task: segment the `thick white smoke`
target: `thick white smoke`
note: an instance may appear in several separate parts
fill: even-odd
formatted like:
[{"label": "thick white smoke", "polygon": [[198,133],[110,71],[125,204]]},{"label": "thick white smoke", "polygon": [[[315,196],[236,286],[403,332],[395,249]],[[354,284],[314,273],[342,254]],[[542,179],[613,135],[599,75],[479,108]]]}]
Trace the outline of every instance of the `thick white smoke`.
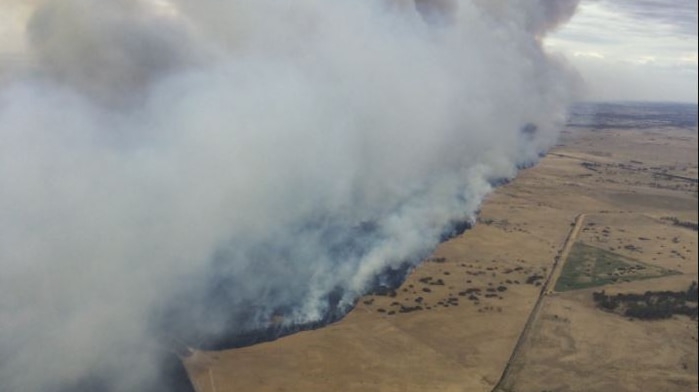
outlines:
[{"label": "thick white smoke", "polygon": [[[346,308],[387,268],[417,262],[433,248],[448,224],[472,218],[492,181],[514,176],[518,165],[529,164],[554,143],[571,96],[569,71],[541,49],[540,37],[574,12],[577,1],[499,1],[355,0],[235,1],[195,0],[60,0],[32,2],[25,29],[16,32],[24,53],[1,57],[0,74],[0,391],[43,391],[63,388],[86,378],[98,378],[118,391],[140,390],[155,378],[162,334],[189,341],[264,326],[279,314],[287,324],[321,320],[333,307]],[[0,7],[16,10],[18,2],[9,0]]]}]

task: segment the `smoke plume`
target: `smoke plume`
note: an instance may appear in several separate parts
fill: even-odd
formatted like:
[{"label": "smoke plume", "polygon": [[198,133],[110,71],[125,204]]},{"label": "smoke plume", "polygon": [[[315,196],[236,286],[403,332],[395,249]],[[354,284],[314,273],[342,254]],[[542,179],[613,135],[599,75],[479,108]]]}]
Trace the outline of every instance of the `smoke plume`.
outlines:
[{"label": "smoke plume", "polygon": [[577,1],[335,0],[170,0],[56,0],[0,3],[0,14],[22,8],[25,22],[14,33],[13,50],[0,55],[0,248],[0,389],[4,391],[51,391],[94,379],[116,391],[139,391],[158,384],[159,354],[169,338],[193,346],[210,344],[216,337],[268,326],[272,321],[286,325],[314,322],[352,307],[355,298],[373,287],[382,271],[416,264],[431,251],[451,224],[472,219],[493,181],[515,176],[517,166],[531,164],[555,141],[571,96],[570,72],[562,61],[546,54],[539,43],[544,34],[573,14]]}]

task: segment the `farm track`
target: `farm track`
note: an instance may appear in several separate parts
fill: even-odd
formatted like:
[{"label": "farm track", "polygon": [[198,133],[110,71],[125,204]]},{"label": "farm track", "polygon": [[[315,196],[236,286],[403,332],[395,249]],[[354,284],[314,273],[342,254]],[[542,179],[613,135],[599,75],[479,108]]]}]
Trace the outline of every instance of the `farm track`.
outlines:
[{"label": "farm track", "polygon": [[559,254],[555,257],[552,269],[543,285],[533,308],[517,341],[510,357],[505,366],[500,378],[492,390],[494,392],[502,392],[507,391],[502,388],[509,377],[512,370],[512,366],[518,358],[522,347],[527,340],[533,326],[538,318],[538,315],[545,296],[555,293],[553,289],[572,247],[575,242],[584,222],[585,214],[582,213],[577,216],[574,224],[564,242]]}]

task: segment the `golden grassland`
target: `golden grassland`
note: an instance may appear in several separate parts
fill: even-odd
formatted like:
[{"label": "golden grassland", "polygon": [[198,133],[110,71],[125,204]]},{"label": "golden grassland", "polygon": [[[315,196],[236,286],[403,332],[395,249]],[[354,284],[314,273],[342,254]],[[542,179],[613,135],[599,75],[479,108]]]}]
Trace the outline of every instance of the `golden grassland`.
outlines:
[{"label": "golden grassland", "polygon": [[[603,287],[608,293],[654,290],[684,290],[697,276],[697,231],[674,224],[669,218],[697,223],[697,130],[667,129],[635,130],[597,130],[575,129],[565,131],[561,143],[536,166],[522,171],[514,181],[495,190],[483,204],[478,224],[462,235],[440,245],[431,257],[414,270],[393,296],[363,296],[354,310],[338,323],[245,348],[213,352],[198,351],[183,360],[197,391],[490,391],[494,389],[505,391],[697,391],[697,322],[681,315],[658,321],[633,320],[596,309],[590,293]],[[571,256],[582,245],[614,255],[618,263],[594,276],[603,286],[585,288],[585,284],[558,291],[547,279],[556,266],[553,280],[566,273],[564,248],[570,233]],[[575,279],[586,281],[584,267]],[[579,229],[572,232],[577,216]],[[645,268],[618,269],[632,265]]]}]

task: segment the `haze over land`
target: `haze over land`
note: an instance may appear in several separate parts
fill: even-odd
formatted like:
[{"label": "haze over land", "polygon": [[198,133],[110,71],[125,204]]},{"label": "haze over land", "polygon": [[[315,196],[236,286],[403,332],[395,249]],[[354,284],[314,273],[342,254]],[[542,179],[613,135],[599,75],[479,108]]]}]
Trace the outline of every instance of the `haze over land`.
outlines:
[{"label": "haze over land", "polygon": [[5,27],[18,37],[6,42],[0,71],[0,389],[41,391],[66,388],[92,377],[118,391],[157,389],[160,353],[172,338],[194,346],[215,341],[220,336],[265,326],[275,319],[285,324],[312,322],[348,310],[356,297],[377,283],[376,275],[387,268],[421,261],[453,223],[472,219],[491,182],[514,176],[517,167],[531,164],[556,141],[577,81],[563,61],[548,56],[541,46],[543,36],[573,15],[577,1],[417,1],[311,1],[216,1],[59,0],[30,2],[2,1],[0,9],[18,17]]}]

